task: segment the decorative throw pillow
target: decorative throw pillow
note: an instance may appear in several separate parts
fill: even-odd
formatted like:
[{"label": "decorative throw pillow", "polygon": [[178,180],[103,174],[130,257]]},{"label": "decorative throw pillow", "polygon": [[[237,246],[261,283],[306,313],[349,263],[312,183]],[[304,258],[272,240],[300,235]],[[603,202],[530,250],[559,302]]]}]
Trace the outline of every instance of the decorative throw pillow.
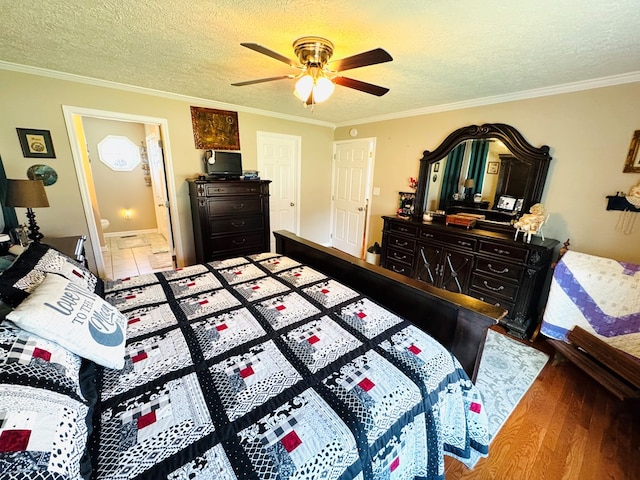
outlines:
[{"label": "decorative throw pillow", "polygon": [[57,275],[48,274],[44,280],[18,307],[5,317],[23,329],[57,343],[75,354],[109,368],[122,369],[124,364],[127,318],[114,307],[95,294]]},{"label": "decorative throw pillow", "polygon": [[55,273],[64,277],[74,283],[82,286],[92,292],[103,294],[103,281],[82,265],[54,248],[44,244],[32,243],[13,263],[9,268],[0,274],[0,298],[5,302],[15,307],[28,296],[28,294],[42,282],[47,273]]}]

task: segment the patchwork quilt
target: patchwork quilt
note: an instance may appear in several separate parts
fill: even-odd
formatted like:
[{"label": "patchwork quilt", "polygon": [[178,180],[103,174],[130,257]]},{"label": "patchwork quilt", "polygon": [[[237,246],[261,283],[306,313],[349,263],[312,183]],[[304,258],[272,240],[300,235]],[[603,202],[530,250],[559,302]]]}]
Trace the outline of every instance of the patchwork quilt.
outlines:
[{"label": "patchwork quilt", "polygon": [[541,327],[541,333],[552,338],[566,341],[569,331],[577,325],[608,343],[636,357],[640,357],[640,265],[622,262],[569,250],[563,256],[555,268],[549,295]]},{"label": "patchwork quilt", "polygon": [[99,400],[94,410],[94,429],[90,443],[94,479],[166,478],[173,479],[383,479],[444,478],[444,454],[467,459],[472,450],[486,456],[488,449],[487,421],[481,397],[456,359],[426,333],[337,281],[291,259],[277,254],[260,254],[105,283],[105,298],[128,317],[126,364],[123,370],[98,369]]}]

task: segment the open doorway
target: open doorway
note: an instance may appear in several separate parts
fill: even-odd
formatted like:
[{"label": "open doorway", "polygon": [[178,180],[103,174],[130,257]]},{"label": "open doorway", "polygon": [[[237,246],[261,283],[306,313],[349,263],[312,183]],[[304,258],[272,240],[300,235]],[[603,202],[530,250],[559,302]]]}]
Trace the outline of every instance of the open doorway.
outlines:
[{"label": "open doorway", "polygon": [[[97,272],[103,278],[115,278],[135,274],[173,267],[182,256],[177,219],[172,220],[170,212],[177,211],[175,190],[169,155],[165,151],[168,137],[166,120],[148,117],[63,106],[88,229]],[[124,151],[130,151],[131,165],[110,150],[117,150],[119,142],[123,144]],[[112,140],[115,147],[105,148],[105,139]],[[104,161],[110,156],[104,153],[112,153],[115,162]]]}]

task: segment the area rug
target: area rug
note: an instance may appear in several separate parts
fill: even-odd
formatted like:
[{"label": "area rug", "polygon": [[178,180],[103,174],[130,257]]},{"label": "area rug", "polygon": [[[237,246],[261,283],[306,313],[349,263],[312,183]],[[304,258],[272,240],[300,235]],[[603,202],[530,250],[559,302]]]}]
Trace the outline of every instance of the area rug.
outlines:
[{"label": "area rug", "polygon": [[117,244],[119,249],[127,249],[141,247],[150,245],[149,241],[147,241],[144,237],[140,236],[134,236],[130,237],[122,237],[118,239]]},{"label": "area rug", "polygon": [[162,252],[164,253],[159,253],[148,256],[149,263],[152,269],[157,269],[164,268],[173,267],[173,261],[172,256],[170,252]]},{"label": "area rug", "polygon": [[[489,329],[479,368],[476,384],[482,395],[489,423],[490,442],[492,441],[524,395],[531,386],[549,359],[548,355],[529,346],[518,342],[504,335]],[[472,469],[480,458],[478,454],[464,463]]]}]

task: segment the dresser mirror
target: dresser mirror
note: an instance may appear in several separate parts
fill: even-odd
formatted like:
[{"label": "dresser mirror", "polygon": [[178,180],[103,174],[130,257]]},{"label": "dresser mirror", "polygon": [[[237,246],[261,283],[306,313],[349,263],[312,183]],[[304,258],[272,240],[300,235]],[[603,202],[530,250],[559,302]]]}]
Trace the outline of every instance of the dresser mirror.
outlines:
[{"label": "dresser mirror", "polygon": [[433,151],[425,150],[421,159],[415,203],[414,218],[421,219],[424,212],[442,210],[448,213],[458,211],[477,211],[485,215],[489,228],[492,224],[499,228],[510,225],[510,221],[521,213],[526,213],[532,204],[540,202],[551,158],[548,146],[535,147],[528,143],[519,131],[510,125],[496,123],[463,127],[453,132]]}]

